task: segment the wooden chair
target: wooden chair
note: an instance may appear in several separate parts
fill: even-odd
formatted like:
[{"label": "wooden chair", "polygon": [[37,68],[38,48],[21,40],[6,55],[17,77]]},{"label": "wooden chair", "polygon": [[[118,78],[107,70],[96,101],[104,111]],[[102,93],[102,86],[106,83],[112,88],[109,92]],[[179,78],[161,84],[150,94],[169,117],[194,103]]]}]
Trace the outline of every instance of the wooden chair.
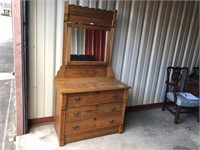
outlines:
[{"label": "wooden chair", "polygon": [[[171,66],[167,68],[167,72],[166,89],[165,98],[162,109],[164,111],[166,107],[175,117],[174,119],[174,123],[177,124],[178,122],[179,117],[179,113],[181,113],[181,107],[199,108],[199,98],[195,96],[190,93],[186,92],[188,76],[189,75],[189,71],[187,67],[171,67]],[[176,107],[175,111],[174,111],[168,107],[167,102],[168,100],[174,103],[175,103]],[[199,115],[196,116],[198,116],[197,120],[199,121]],[[197,109],[192,109],[195,110],[199,110]]]}]

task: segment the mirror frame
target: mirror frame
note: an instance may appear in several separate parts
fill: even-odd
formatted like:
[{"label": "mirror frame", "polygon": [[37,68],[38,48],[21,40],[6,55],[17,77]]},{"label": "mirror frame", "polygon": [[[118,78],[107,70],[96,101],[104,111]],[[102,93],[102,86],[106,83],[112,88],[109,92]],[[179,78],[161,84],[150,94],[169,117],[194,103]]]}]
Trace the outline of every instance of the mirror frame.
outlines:
[{"label": "mirror frame", "polygon": [[[95,65],[102,65],[111,66],[112,52],[113,40],[114,34],[115,22],[117,11],[115,10],[104,10],[91,8],[72,5],[70,5],[67,3],[65,3],[64,23],[63,44],[63,58],[62,65],[68,66],[72,65],[86,65],[90,66]],[[104,61],[72,61],[70,60],[71,50],[71,31],[72,27],[86,29],[100,29],[106,30],[105,49]]]}]

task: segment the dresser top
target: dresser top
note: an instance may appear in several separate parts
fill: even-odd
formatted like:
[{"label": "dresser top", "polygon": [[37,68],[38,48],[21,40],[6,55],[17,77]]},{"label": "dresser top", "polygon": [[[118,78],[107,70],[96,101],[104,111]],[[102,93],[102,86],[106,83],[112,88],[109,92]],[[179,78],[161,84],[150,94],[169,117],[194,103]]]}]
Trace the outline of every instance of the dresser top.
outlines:
[{"label": "dresser top", "polygon": [[113,78],[66,78],[68,79],[59,80],[55,80],[55,85],[57,89],[58,90],[62,93],[74,93],[91,92],[97,91],[114,90],[126,89],[130,88],[130,87],[119,81]]}]

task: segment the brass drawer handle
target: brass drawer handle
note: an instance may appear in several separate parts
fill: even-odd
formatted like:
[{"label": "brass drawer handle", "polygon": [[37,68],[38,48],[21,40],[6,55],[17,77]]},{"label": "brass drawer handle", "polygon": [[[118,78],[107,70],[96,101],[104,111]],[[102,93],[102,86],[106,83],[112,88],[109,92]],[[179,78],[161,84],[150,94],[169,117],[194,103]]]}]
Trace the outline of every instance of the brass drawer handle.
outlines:
[{"label": "brass drawer handle", "polygon": [[113,98],[116,98],[118,96],[115,94],[113,94]]},{"label": "brass drawer handle", "polygon": [[116,111],[117,108],[114,106],[112,106],[111,109],[111,111]]},{"label": "brass drawer handle", "polygon": [[81,128],[79,127],[81,126],[77,125],[72,127],[74,128],[72,129],[77,130]]},{"label": "brass drawer handle", "polygon": [[82,98],[79,97],[75,98],[76,103],[77,102],[80,102],[82,100],[80,99]]},{"label": "brass drawer handle", "polygon": [[74,112],[74,116],[78,117],[79,115],[80,117],[80,112]]},{"label": "brass drawer handle", "polygon": [[110,124],[114,123],[114,120],[110,120],[110,122],[109,120]]}]

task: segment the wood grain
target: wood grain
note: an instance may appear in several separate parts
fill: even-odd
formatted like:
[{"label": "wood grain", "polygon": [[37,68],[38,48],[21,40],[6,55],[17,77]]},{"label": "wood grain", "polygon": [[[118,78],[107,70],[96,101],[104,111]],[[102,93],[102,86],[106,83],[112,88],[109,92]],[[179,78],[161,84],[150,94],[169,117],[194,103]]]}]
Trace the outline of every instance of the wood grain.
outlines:
[{"label": "wood grain", "polygon": [[64,21],[73,24],[83,24],[93,26],[97,26],[102,27],[100,26],[108,27],[110,28],[115,26],[116,12],[117,11],[108,10],[104,10],[96,9],[85,7],[78,6],[65,4],[65,8]]},{"label": "wood grain", "polygon": [[83,78],[98,77],[106,77],[107,71],[107,66],[80,66],[76,67],[78,66],[69,66],[71,67],[66,67],[65,70],[65,77],[68,78]]},{"label": "wood grain", "polygon": [[80,133],[93,130],[97,129],[95,130],[102,128],[110,127],[115,126],[119,126],[120,124],[121,116],[119,115],[120,116],[116,116],[100,117],[88,119],[82,120],[84,121],[79,121],[67,123],[65,125],[65,135],[68,136],[75,134],[82,134]]},{"label": "wood grain", "polygon": [[55,82],[55,86],[59,89],[61,93],[77,93],[92,92],[99,91],[116,90],[129,89],[130,87],[123,83],[113,78],[68,78],[64,80],[56,80]]},{"label": "wood grain", "polygon": [[65,66],[67,58],[67,37],[68,39],[67,29],[68,25],[67,27],[67,23],[64,23],[63,30],[63,50],[62,55],[63,53],[62,58],[62,66]]},{"label": "wood grain", "polygon": [[104,117],[108,115],[108,114],[113,115],[120,115],[122,110],[122,103],[110,103],[106,104],[101,104],[95,105],[93,104],[89,106],[85,106],[77,107],[67,108],[66,113],[65,123],[66,122],[76,121],[80,120],[84,120],[90,118],[95,118],[97,116]]},{"label": "wood grain", "polygon": [[[110,11],[90,8],[78,6],[70,5],[66,2],[65,5],[64,23],[63,44],[63,63],[54,80],[56,92],[55,103],[55,127],[58,137],[59,144],[62,145],[66,143],[79,140],[104,135],[114,133],[122,133],[125,113],[125,109],[128,96],[128,90],[130,87],[114,78],[114,76],[111,65],[112,55],[112,50],[114,31],[116,16],[116,11]],[[96,29],[103,29],[107,30],[106,41],[106,47],[104,60],[103,62],[97,61],[70,61],[71,35],[71,27],[89,28]]]},{"label": "wood grain", "polygon": [[69,136],[65,136],[65,142],[67,143],[76,141],[85,139],[89,138],[96,137],[109,134],[116,133],[118,132],[119,128],[119,126],[112,126],[114,127],[110,127],[98,129],[90,130],[90,132],[84,132],[80,134],[76,134]]}]

